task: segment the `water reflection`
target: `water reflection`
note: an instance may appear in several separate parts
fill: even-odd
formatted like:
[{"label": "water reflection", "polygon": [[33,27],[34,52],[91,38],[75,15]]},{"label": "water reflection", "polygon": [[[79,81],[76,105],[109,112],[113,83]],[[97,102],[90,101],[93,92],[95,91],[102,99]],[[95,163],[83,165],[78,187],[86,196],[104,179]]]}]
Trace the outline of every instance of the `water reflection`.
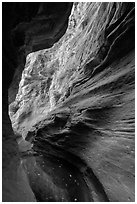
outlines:
[{"label": "water reflection", "polygon": [[30,186],[31,186],[32,190],[34,193],[37,201],[42,202],[56,202],[54,201],[61,202],[87,202],[92,201],[91,197],[90,196],[88,188],[82,176],[82,175],[77,168],[68,163],[67,161],[54,157],[42,155],[38,155],[36,156],[28,156],[22,157],[22,167],[24,168],[28,178]]}]

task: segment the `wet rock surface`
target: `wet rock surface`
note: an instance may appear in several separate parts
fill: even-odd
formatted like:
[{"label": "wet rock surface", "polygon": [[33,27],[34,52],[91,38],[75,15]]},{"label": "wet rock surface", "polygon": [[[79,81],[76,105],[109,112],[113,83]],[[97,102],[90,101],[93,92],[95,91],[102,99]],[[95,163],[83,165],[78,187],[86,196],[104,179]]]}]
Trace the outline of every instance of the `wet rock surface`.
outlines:
[{"label": "wet rock surface", "polygon": [[[9,92],[9,113],[13,129],[16,134],[24,138],[19,140],[19,150],[22,158],[20,166],[26,177],[32,193],[35,197],[36,201],[102,201],[119,202],[134,201],[135,173],[134,165],[135,161],[134,157],[135,107],[135,95],[134,91],[135,87],[135,64],[134,60],[135,32],[135,3],[112,2],[102,3],[83,2],[66,5],[62,14],[65,20],[61,23],[61,16],[57,18],[58,25],[55,25],[50,31],[51,23],[46,26],[45,21],[48,17],[43,15],[44,3],[35,8],[32,13],[37,13],[37,17],[32,20],[29,27],[27,22],[18,25],[14,30],[14,38],[16,43],[17,36],[21,37],[18,33],[21,29],[25,30],[25,37],[31,35],[32,37],[22,48],[26,54],[21,56],[27,56],[25,66],[23,72],[17,68],[14,77],[16,76],[21,78],[18,91],[13,79]],[[60,7],[55,11],[49,12],[48,20],[53,19],[59,14]],[[40,26],[33,27],[33,21],[38,22],[41,21]],[[59,37],[57,34],[61,27],[62,32]],[[22,47],[19,42],[17,46]],[[15,94],[14,85],[16,90],[17,95]],[[71,15],[69,15],[72,7]],[[25,39],[23,35],[21,39]]]},{"label": "wet rock surface", "polygon": [[79,171],[75,166],[69,164],[66,160],[58,159],[58,157],[49,157],[41,155],[42,156],[38,156],[27,158],[28,159],[23,159],[23,165],[26,170],[26,172],[28,176],[29,182],[32,189],[38,202],[56,202],[54,201],[61,202],[89,202],[93,200],[90,194],[90,192],[84,180],[82,175]]}]

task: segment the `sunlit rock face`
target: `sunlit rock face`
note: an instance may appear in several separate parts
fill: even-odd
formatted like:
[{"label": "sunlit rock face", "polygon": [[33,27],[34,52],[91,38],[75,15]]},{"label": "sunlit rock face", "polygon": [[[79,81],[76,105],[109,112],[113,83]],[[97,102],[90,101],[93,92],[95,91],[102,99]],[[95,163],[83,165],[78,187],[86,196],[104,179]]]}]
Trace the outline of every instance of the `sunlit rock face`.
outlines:
[{"label": "sunlit rock face", "polygon": [[3,2],[2,5],[2,152],[3,150],[2,159],[2,201],[5,202],[27,202],[32,202],[36,201],[34,194],[31,189],[29,185],[28,180],[24,171],[21,164],[19,150],[16,139],[17,136],[14,134],[8,112],[9,112],[9,104],[13,102],[18,91],[18,86],[21,79],[21,75],[24,68],[25,63],[26,59],[26,55],[31,52],[45,48],[51,47],[65,32],[67,28],[68,22],[68,18],[70,14],[72,6],[72,2],[61,2],[57,4],[54,2],[32,2]]},{"label": "sunlit rock face", "polygon": [[[21,79],[22,72],[24,68],[26,57],[29,53],[46,48],[52,47],[64,34],[67,28],[69,15],[70,15],[73,3],[62,2],[58,3],[53,2],[43,3],[34,2],[33,4],[29,2],[25,3],[21,3],[10,4],[7,6],[5,4],[5,8],[7,7],[7,11],[4,13],[10,12],[9,16],[10,20],[8,19],[6,25],[8,24],[11,30],[6,32],[10,33],[9,38],[9,42],[5,41],[4,44],[7,51],[8,43],[12,44],[12,52],[17,55],[10,57],[13,58],[17,65],[14,64],[14,77],[10,86],[9,91],[9,103],[12,103],[15,99],[16,93],[17,95],[19,83]],[[8,16],[4,17],[8,18]]]},{"label": "sunlit rock face", "polygon": [[[33,147],[34,151],[39,153],[43,152],[47,155],[54,156],[69,162],[79,169],[85,181],[91,196],[87,201],[134,201],[134,124],[135,120],[134,105],[134,78],[135,64],[134,59],[135,7],[134,3],[104,3],[97,3],[86,2],[82,3],[74,3],[69,20],[67,31],[59,41],[55,43],[52,47],[27,54],[26,62],[15,101],[10,104],[9,111],[14,131],[33,143]],[[37,189],[33,186],[35,194],[38,195]],[[66,201],[70,200],[66,196]]]}]

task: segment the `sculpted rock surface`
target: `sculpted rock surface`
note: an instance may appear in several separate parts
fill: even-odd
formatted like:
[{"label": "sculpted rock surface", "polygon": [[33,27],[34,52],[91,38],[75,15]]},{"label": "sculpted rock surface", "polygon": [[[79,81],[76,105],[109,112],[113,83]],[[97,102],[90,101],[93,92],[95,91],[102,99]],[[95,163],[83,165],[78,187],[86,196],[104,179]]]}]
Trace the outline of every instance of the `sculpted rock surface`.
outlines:
[{"label": "sculpted rock surface", "polygon": [[[27,54],[44,48],[48,48],[53,46],[55,42],[59,40],[65,32],[67,28],[68,24],[68,18],[70,14],[72,6],[72,3],[57,3],[53,2],[43,3],[28,3],[22,3],[17,3],[13,4],[11,3],[7,6],[6,4],[4,5],[5,13],[10,13],[4,18],[8,20],[7,21],[4,30],[6,30],[3,34],[10,33],[9,40],[4,42],[4,48],[6,48],[6,52],[9,52],[8,45],[6,44],[10,43],[11,45],[13,54],[15,53],[16,57],[13,55],[14,61],[17,61],[16,66],[14,63],[14,71],[16,67],[16,69],[12,83],[9,89],[9,103],[13,102],[18,91],[18,86],[21,79],[21,75],[24,68],[25,63]],[[7,23],[9,26],[10,31],[7,31]],[[13,19],[10,20],[9,21],[8,17]]]},{"label": "sculpted rock surface", "polygon": [[[36,201],[35,197],[29,185],[27,177],[22,166],[22,162],[20,156],[19,150],[16,139],[17,137],[14,133],[11,126],[11,122],[9,118],[9,110],[8,105],[15,100],[15,97],[18,91],[18,86],[21,79],[21,74],[24,67],[27,54],[38,49],[42,49],[42,45],[45,48],[49,47],[49,44],[47,44],[48,39],[50,38],[50,46],[62,36],[67,28],[68,18],[71,11],[72,3],[47,3],[13,2],[2,2],[2,15],[3,19],[2,28],[2,37],[3,41],[2,46],[2,129],[3,143],[2,147],[3,151],[3,156],[2,154],[3,161],[2,165],[3,167],[2,174],[3,178],[2,191],[2,201],[15,202],[15,201],[22,202],[30,201],[32,202]],[[47,25],[49,25],[49,18],[52,25],[50,28],[49,34],[47,36]],[[38,31],[42,28],[42,30]]]},{"label": "sculpted rock surface", "polygon": [[[108,3],[98,3],[85,2],[83,3],[74,3],[73,5],[66,32],[62,37],[58,37],[51,43],[49,38],[42,48],[38,38],[33,41],[33,46],[26,46],[26,52],[31,52],[36,45],[35,51],[27,55],[25,67],[21,79],[15,101],[10,104],[9,109],[10,116],[15,133],[20,135],[33,145],[32,149],[36,155],[42,155],[46,158],[24,159],[25,172],[29,172],[28,177],[32,189],[36,197],[37,201],[64,201],[111,201],[115,202],[120,201],[134,201],[134,173],[134,155],[135,109],[134,105],[135,73],[134,51],[135,41],[135,3],[114,2]],[[81,188],[74,187],[78,192],[74,198],[71,187],[76,179],[83,187],[83,195]],[[69,174],[73,176],[74,180],[68,181]],[[43,189],[47,189],[47,197],[45,198]],[[34,176],[33,165],[38,173]],[[48,167],[51,169],[51,165],[55,170],[49,172]],[[48,25],[44,25],[49,29],[47,35],[51,34]],[[56,36],[57,30],[54,35],[51,35],[51,39]],[[64,179],[65,172],[69,172],[67,176]],[[41,168],[43,160],[45,167]],[[56,170],[62,164],[61,170]],[[55,28],[59,30],[60,24]],[[44,170],[46,176],[42,177]],[[54,161],[58,159],[58,164]],[[35,167],[35,163],[40,164]],[[63,174],[64,181],[61,180]],[[39,177],[41,181],[38,183]],[[65,187],[66,183],[69,187]]]}]

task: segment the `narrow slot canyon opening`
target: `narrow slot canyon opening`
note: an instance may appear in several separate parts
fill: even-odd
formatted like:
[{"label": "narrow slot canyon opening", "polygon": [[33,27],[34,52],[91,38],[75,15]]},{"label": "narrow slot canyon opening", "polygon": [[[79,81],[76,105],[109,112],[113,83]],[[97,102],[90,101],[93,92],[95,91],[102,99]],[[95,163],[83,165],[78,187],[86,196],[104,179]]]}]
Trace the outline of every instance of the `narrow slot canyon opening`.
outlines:
[{"label": "narrow slot canyon opening", "polygon": [[2,3],[3,15],[3,41],[2,54],[3,60],[2,93],[3,97],[2,108],[3,115],[2,122],[3,128],[2,132],[3,138],[3,202],[90,202],[133,202],[135,198],[135,160],[134,156],[135,144],[135,92],[135,2],[64,2],[16,3]]}]

